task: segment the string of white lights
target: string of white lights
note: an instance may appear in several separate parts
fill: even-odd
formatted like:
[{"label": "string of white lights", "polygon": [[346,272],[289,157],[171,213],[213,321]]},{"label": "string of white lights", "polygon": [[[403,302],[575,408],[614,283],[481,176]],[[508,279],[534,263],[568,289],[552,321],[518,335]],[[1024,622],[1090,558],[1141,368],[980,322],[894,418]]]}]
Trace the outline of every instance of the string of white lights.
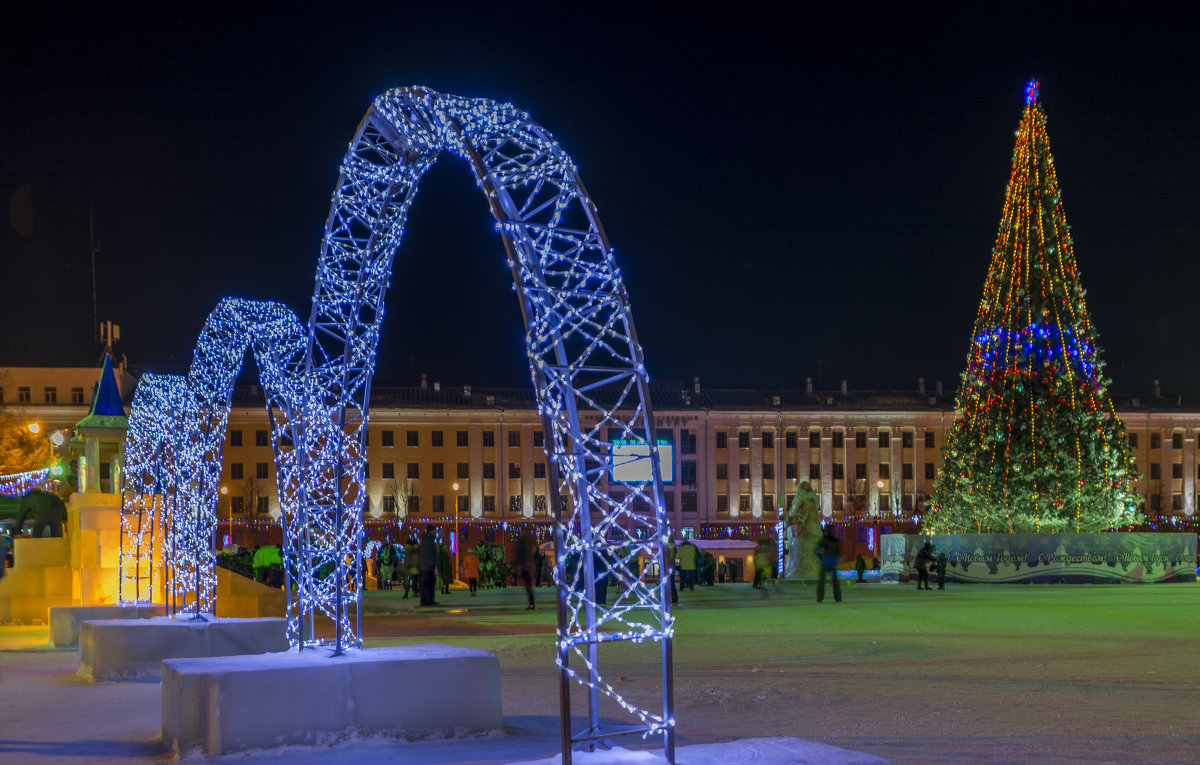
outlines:
[{"label": "string of white lights", "polygon": [[[186,383],[187,405],[140,418],[129,438],[144,439],[136,489],[169,489],[177,499],[167,502],[167,550],[175,580],[194,573],[203,581],[210,566],[220,455],[232,383],[249,343],[256,355],[270,412],[284,522],[291,640],[302,646],[317,644],[318,616],[333,621],[335,650],[361,644],[362,511],[369,394],[392,264],[419,181],[443,150],[467,159],[498,223],[525,322],[530,369],[546,431],[556,518],[556,579],[560,590],[559,667],[588,688],[588,726],[563,747],[619,733],[662,734],[669,758],[673,752],[670,652],[673,629],[667,577],[644,577],[639,560],[655,561],[658,573],[670,570],[664,554],[670,534],[663,508],[661,474],[643,352],[637,340],[625,287],[597,213],[571,159],[549,133],[512,105],[440,94],[420,88],[400,88],[378,97],[362,121],[343,161],[327,218],[306,334],[280,306],[227,300],[209,318]],[[643,710],[613,687],[600,672],[599,646],[621,641],[654,641],[662,647],[661,709]],[[616,434],[645,468],[620,491],[602,492],[602,479],[613,467],[609,437]],[[603,692],[640,723],[613,732],[601,729],[598,698]],[[161,463],[166,456],[176,460],[171,485],[161,484]],[[597,597],[597,578],[618,583],[611,599]],[[569,696],[564,692],[562,714],[569,718]]]},{"label": "string of white lights", "polygon": [[42,485],[48,480],[51,468],[47,467],[40,469],[5,475],[0,475],[0,496],[10,497],[21,496]]}]

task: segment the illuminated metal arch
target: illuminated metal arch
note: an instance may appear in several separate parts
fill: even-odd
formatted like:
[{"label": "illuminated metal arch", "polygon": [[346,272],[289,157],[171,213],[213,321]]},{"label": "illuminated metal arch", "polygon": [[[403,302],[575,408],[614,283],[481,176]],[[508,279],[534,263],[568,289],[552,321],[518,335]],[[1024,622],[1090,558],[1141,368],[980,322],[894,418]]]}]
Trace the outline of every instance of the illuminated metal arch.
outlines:
[{"label": "illuminated metal arch", "polygon": [[[270,410],[297,395],[297,387],[287,374],[302,355],[307,334],[293,312],[280,304],[226,298],[210,314],[200,335],[188,376],[146,374],[139,382],[130,416],[123,497],[119,593],[122,600],[139,600],[165,587],[170,613],[191,612],[195,619],[214,612],[216,577],[213,545],[220,483],[221,457],[234,383],[248,349],[253,352]],[[154,543],[162,545],[165,581],[160,583],[154,561]]]},{"label": "illuminated metal arch", "polygon": [[[440,94],[420,88],[400,88],[378,97],[360,124],[343,162],[324,235],[306,341],[287,310],[271,305],[227,300],[209,318],[186,383],[176,380],[143,400],[162,420],[135,411],[129,439],[142,441],[126,496],[126,516],[148,494],[169,490],[168,524],[187,533],[166,536],[179,580],[194,572],[197,614],[205,607],[205,571],[209,570],[222,445],[232,384],[248,346],[254,345],[271,414],[289,575],[289,637],[301,647],[322,643],[314,636],[318,615],[335,624],[334,652],[361,644],[360,580],[363,542],[362,513],[369,394],[391,265],[419,180],[445,149],[467,160],[488,200],[505,245],[524,319],[530,368],[545,431],[556,526],[560,700],[564,762],[573,748],[618,734],[662,735],[667,758],[673,760],[672,635],[668,576],[647,584],[640,575],[640,560],[656,561],[660,572],[671,571],[665,553],[669,538],[647,376],[621,275],[601,223],[574,164],[549,133],[512,105]],[[661,707],[643,710],[624,698],[601,673],[600,646],[623,641],[656,641],[661,647]],[[609,494],[600,488],[612,464],[610,444],[615,438],[631,444],[642,477]],[[576,734],[571,731],[569,690],[573,677],[588,690],[588,728]],[[599,695],[608,695],[633,718],[626,725],[601,728]],[[624,584],[605,605],[595,600],[595,564]],[[165,481],[151,469],[169,458],[173,466]]]},{"label": "illuminated metal arch", "polygon": [[[609,436],[654,444],[648,379],[621,275],[595,208],[571,159],[549,133],[512,105],[447,95],[415,87],[392,90],[379,97],[365,115],[345,156],[327,222],[318,271],[303,375],[315,394],[303,412],[289,412],[296,452],[292,459],[302,489],[293,512],[301,523],[327,536],[332,529],[361,531],[363,460],[370,384],[391,265],[419,180],[444,149],[468,161],[498,223],[520,300],[532,377],[545,427],[555,496],[561,694],[564,748],[620,732],[662,733],[668,756],[673,757],[671,642],[673,628],[667,579],[647,586],[636,571],[640,553],[667,569],[664,551],[669,532],[663,509],[658,449],[645,448],[649,479],[613,496],[599,488],[609,467]],[[619,640],[658,641],[662,650],[662,707],[652,711],[639,709],[622,697],[602,676],[598,655],[600,644]],[[599,557],[630,586],[605,606],[594,602],[593,565]],[[576,736],[570,730],[568,687],[573,676],[589,688],[589,726]],[[637,720],[620,731],[601,730],[598,703],[601,692],[613,698]],[[344,458],[337,466],[328,462],[328,439],[341,439]],[[567,570],[567,556],[583,564]],[[318,438],[304,432],[316,426]]]}]

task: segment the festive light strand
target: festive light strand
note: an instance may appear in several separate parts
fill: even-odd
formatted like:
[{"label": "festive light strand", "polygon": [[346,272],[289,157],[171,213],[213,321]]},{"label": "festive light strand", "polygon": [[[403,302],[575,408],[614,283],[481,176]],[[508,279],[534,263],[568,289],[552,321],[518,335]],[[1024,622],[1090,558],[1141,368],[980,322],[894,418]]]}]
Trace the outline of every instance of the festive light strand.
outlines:
[{"label": "festive light strand", "polygon": [[945,458],[930,499],[926,529],[935,533],[976,532],[1092,532],[1112,529],[1137,522],[1136,465],[1127,445],[1125,430],[1111,402],[1093,326],[1078,273],[1069,226],[1066,222],[1036,80],[1026,85],[1024,110],[1016,140],[1004,207],[956,405],[956,419],[947,434]]},{"label": "festive light strand", "polygon": [[[588,686],[588,725],[573,740],[583,742],[630,731],[662,736],[668,756],[674,750],[669,652],[673,629],[667,579],[647,583],[637,569],[639,557],[653,558],[666,571],[665,548],[669,538],[646,370],[621,275],[596,210],[571,160],[549,133],[512,105],[447,95],[416,87],[392,90],[378,98],[364,117],[343,161],[325,229],[307,333],[282,306],[248,301],[225,300],[208,319],[187,380],[171,380],[166,391],[148,387],[140,402],[154,412],[135,412],[128,450],[140,454],[125,506],[132,561],[144,558],[146,497],[161,496],[172,593],[194,581],[191,607],[198,614],[210,605],[220,453],[233,379],[249,346],[255,353],[270,411],[283,523],[291,641],[313,646],[317,616],[333,620],[335,651],[361,644],[362,512],[369,394],[391,266],[420,179],[444,150],[467,160],[498,224],[525,321],[527,352],[545,432],[555,515],[556,575],[561,602],[557,661],[563,674]],[[650,640],[662,646],[661,708],[644,710],[621,694],[600,672],[599,646],[613,642]],[[611,461],[606,434],[614,428],[625,441],[644,445],[645,480],[628,482],[618,498],[599,489]],[[599,694],[607,695],[639,723],[614,732],[600,726]],[[597,567],[628,586],[610,602],[596,599]],[[141,562],[121,566],[141,582]]]},{"label": "festive light strand", "polygon": [[51,467],[0,476],[0,496],[11,497],[22,496],[32,490],[46,483],[51,473]]}]

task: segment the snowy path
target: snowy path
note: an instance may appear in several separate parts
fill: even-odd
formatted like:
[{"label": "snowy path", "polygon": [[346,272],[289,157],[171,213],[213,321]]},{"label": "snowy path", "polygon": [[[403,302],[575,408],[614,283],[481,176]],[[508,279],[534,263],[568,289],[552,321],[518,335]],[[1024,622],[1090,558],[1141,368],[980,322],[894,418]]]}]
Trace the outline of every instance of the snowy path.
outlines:
[{"label": "snowy path", "polygon": [[[844,603],[816,605],[808,592],[782,590],[764,598],[740,585],[682,593],[676,641],[676,705],[681,763],[693,762],[686,747],[759,737],[794,737],[907,763],[1200,763],[1200,626],[1200,585],[1133,587],[964,587],[929,593],[880,585],[848,587]],[[558,745],[556,676],[551,664],[553,613],[523,611],[518,590],[468,600],[457,592],[448,596],[450,608],[415,614],[388,608],[387,597],[374,596],[366,627],[370,645],[440,641],[495,651],[501,662],[506,735],[483,739],[408,743],[362,739],[327,747],[306,747],[191,762],[318,763],[495,763],[553,757]],[[77,658],[73,651],[29,650],[45,636],[27,628],[0,627],[0,691],[5,699],[0,762],[39,765],[158,762],[159,698],[157,684],[81,683],[72,677]],[[654,679],[653,651],[644,647],[617,656],[612,675],[634,697]],[[805,755],[740,751],[757,762],[868,762],[810,748]],[[399,688],[395,698],[380,703],[412,703],[419,691]]]}]

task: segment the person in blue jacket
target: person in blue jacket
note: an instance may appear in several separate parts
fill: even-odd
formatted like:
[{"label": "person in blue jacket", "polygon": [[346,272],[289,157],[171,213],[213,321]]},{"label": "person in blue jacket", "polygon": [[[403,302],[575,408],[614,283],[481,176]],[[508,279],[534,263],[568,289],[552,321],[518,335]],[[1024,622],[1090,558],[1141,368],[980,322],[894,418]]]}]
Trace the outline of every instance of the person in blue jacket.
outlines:
[{"label": "person in blue jacket", "polygon": [[822,602],[824,597],[825,581],[827,576],[831,577],[834,597],[835,602],[841,602],[840,585],[836,570],[840,551],[840,542],[834,534],[830,524],[815,547],[815,552],[820,561],[820,571],[816,598],[818,602]]}]

